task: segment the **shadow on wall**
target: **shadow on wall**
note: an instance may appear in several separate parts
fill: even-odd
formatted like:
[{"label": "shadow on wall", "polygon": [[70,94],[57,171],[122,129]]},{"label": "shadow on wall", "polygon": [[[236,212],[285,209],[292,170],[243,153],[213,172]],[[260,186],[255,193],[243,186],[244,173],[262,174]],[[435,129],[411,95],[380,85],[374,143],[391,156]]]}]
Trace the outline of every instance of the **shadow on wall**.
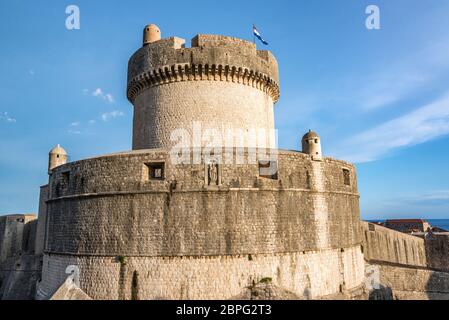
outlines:
[{"label": "shadow on wall", "polygon": [[426,293],[429,300],[449,300],[449,235],[431,235],[425,239],[426,256],[428,267],[433,270],[428,279],[426,285]]},{"label": "shadow on wall", "polygon": [[386,286],[380,285],[380,288],[378,289],[374,289],[369,292],[369,300],[393,300],[393,293],[391,288]]}]

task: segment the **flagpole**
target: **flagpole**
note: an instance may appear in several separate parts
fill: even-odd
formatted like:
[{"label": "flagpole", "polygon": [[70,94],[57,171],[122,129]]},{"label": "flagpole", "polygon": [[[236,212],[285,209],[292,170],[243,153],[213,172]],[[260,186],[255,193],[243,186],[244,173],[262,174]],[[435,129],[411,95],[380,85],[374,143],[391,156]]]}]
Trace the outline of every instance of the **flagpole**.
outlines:
[{"label": "flagpole", "polygon": [[252,29],[253,33],[253,43],[256,44],[255,38],[256,38],[254,33],[254,29],[255,25],[253,23],[253,31]]}]

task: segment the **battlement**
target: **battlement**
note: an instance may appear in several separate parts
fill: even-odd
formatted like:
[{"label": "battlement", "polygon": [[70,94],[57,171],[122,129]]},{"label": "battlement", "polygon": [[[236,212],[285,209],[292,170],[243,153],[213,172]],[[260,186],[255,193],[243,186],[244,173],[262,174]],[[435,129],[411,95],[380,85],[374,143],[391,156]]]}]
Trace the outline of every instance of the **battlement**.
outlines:
[{"label": "battlement", "polygon": [[191,47],[230,47],[235,48],[237,47],[244,50],[256,51],[256,45],[253,43],[246,40],[241,39],[233,37],[219,35],[197,34],[191,41]]},{"label": "battlement", "polygon": [[184,39],[173,37],[159,40],[147,44],[141,48],[130,58],[128,68],[128,85],[127,94],[128,98],[132,103],[140,92],[146,88],[173,82],[206,80],[225,81],[239,83],[257,88],[269,94],[275,103],[278,99],[280,94],[277,61],[269,51],[257,50],[256,45],[248,41],[236,38],[218,35],[205,35],[199,34],[192,39],[190,48],[186,48]]}]

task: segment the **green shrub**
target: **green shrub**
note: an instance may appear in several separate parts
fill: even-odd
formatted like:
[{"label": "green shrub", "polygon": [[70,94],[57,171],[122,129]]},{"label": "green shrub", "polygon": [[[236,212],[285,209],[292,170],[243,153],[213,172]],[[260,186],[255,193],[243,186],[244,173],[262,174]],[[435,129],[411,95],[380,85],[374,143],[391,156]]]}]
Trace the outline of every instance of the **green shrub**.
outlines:
[{"label": "green shrub", "polygon": [[270,277],[265,277],[263,278],[258,282],[261,283],[267,284],[272,282],[272,278]]}]

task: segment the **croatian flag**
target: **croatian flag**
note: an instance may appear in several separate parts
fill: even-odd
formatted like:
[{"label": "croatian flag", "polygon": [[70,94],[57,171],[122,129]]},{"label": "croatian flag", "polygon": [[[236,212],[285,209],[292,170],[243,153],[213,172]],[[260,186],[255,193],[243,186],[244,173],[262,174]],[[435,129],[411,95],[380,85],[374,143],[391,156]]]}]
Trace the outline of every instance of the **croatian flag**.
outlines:
[{"label": "croatian flag", "polygon": [[255,25],[253,25],[253,32],[254,36],[258,38],[264,45],[268,45],[268,42],[267,42],[262,38]]}]

